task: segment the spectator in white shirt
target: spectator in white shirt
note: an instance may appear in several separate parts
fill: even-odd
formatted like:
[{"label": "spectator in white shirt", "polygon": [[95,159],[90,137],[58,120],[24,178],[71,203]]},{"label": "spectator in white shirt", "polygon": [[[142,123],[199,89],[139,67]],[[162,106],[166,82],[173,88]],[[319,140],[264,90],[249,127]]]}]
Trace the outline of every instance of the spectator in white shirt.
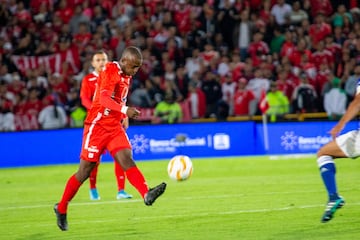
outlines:
[{"label": "spectator in white shirt", "polygon": [[65,110],[60,106],[57,105],[52,96],[46,96],[43,101],[45,106],[40,112],[38,117],[38,121],[41,126],[42,129],[55,129],[64,128],[67,124],[67,118]]},{"label": "spectator in white shirt", "polygon": [[4,99],[0,99],[0,132],[16,131],[15,122],[15,117],[13,113],[12,112],[12,102],[8,100]]},{"label": "spectator in white shirt", "polygon": [[264,92],[266,93],[270,88],[270,80],[264,77],[263,71],[261,68],[257,68],[255,69],[254,70],[254,77],[251,79],[249,81],[247,85],[246,89],[251,90],[254,94],[257,100],[259,101],[262,93]]},{"label": "spectator in white shirt", "polygon": [[332,86],[331,90],[326,93],[325,92],[324,101],[324,108],[326,112],[328,117],[332,120],[336,120],[340,119],[343,114],[344,114],[346,110],[347,98],[346,94],[344,90],[340,88],[340,79],[334,76],[331,82]]},{"label": "spectator in white shirt", "polygon": [[228,72],[225,77],[225,79],[223,83],[221,84],[222,90],[222,100],[224,100],[229,106],[229,114],[232,115],[233,115],[234,105],[234,96],[237,86],[236,82],[234,80],[233,82],[233,77],[231,73],[232,72]]},{"label": "spectator in white shirt", "polygon": [[282,26],[286,23],[287,17],[288,19],[292,11],[292,6],[286,3],[285,4],[285,0],[277,0],[277,3],[273,5],[273,6],[271,9],[271,15],[277,25]]}]

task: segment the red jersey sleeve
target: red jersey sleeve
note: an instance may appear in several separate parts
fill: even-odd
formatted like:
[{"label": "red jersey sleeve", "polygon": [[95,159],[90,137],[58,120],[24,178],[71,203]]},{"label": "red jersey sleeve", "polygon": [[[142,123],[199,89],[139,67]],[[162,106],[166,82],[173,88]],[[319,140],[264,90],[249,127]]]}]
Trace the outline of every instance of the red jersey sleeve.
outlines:
[{"label": "red jersey sleeve", "polygon": [[119,83],[121,78],[120,73],[121,71],[118,65],[114,63],[111,63],[107,64],[106,69],[102,72],[101,77],[101,83],[99,100],[101,105],[108,109],[126,114],[126,107],[125,102],[116,102],[114,99],[113,93],[115,92],[115,88]]},{"label": "red jersey sleeve", "polygon": [[89,77],[87,76],[86,75],[83,79],[81,84],[80,95],[82,105],[88,110],[91,108],[91,105],[94,92],[93,91],[89,81]]}]

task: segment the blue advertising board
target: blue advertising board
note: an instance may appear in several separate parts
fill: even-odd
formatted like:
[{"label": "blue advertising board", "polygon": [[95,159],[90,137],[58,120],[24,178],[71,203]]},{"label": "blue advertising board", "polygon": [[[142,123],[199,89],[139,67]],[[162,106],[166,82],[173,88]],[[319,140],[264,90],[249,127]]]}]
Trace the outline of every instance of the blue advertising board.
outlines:
[{"label": "blue advertising board", "polygon": [[255,123],[251,122],[223,122],[221,123],[210,123],[188,124],[164,125],[136,127],[132,127],[128,129],[128,135],[133,147],[134,155],[136,159],[168,159],[173,156],[179,154],[185,154],[193,157],[216,156],[246,155],[254,153],[255,146],[254,131]]},{"label": "blue advertising board", "polygon": [[29,166],[34,165],[45,165],[67,163],[75,163],[79,162],[79,157],[81,145],[82,133],[82,129],[63,129],[59,130],[28,131],[18,132],[0,133],[0,168],[3,167]]},{"label": "blue advertising board", "polygon": [[[216,157],[272,154],[307,154],[316,153],[319,148],[331,140],[328,132],[337,122],[325,121],[327,122],[293,122],[271,123],[267,124],[268,148],[264,145],[264,127],[262,123],[248,122],[226,122],[160,125],[132,126],[127,131],[129,139],[133,147],[134,159],[138,161],[160,159],[168,159],[178,154],[184,154],[193,157]],[[60,130],[52,130],[17,132],[0,133],[0,168],[26,166],[59,164],[78,163],[81,146],[82,129],[64,129]],[[343,132],[359,128],[358,122],[349,122]],[[101,161],[113,161],[110,155],[106,154]]]},{"label": "blue advertising board", "polygon": [[[327,122],[294,122],[274,123],[270,123],[267,125],[269,146],[267,152],[265,148],[264,135],[264,127],[261,123],[256,126],[256,135],[258,136],[257,147],[258,151],[264,150],[265,153],[270,154],[307,154],[316,153],[320,147],[332,140],[328,132],[337,122],[329,121]],[[344,132],[358,128],[358,122],[354,121],[347,124],[347,125],[343,131]]]},{"label": "blue advertising board", "polygon": [[[210,157],[244,155],[252,155],[255,151],[255,122],[223,122],[221,123],[210,123],[134,126],[130,127],[127,132],[133,147],[134,159],[138,161],[142,160],[161,159],[169,159],[173,156],[179,154],[184,154],[194,157]],[[74,163],[78,163],[82,136],[82,129],[62,129],[64,130],[36,131],[22,132],[0,133],[0,149],[1,153],[0,167],[9,167],[39,165]],[[107,153],[102,161],[113,161]]]}]

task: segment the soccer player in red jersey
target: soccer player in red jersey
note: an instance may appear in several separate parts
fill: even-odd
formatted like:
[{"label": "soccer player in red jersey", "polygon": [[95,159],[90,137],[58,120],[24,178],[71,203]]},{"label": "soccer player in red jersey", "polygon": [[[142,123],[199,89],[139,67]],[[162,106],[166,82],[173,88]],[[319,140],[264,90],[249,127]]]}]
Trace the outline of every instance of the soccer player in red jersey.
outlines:
[{"label": "soccer player in red jersey", "polygon": [[68,180],[60,202],[54,204],[54,210],[56,215],[58,227],[63,231],[68,230],[67,215],[68,204],[75,196],[83,182],[89,177],[92,170],[97,165],[104,150],[108,150],[113,157],[121,166],[124,170],[128,180],[137,190],[144,200],[145,205],[151,206],[158,197],[162,195],[166,188],[166,184],[164,182],[153,188],[149,188],[145,179],[132,157],[132,148],[126,133],[120,122],[126,117],[135,118],[139,117],[140,111],[133,107],[126,106],[126,101],[130,86],[131,79],[137,72],[142,64],[143,58],[140,50],[136,47],[130,46],[125,49],[119,61],[107,63],[99,75],[98,83],[91,108],[88,113],[84,123],[84,127],[82,147],[80,155],[80,163],[77,172],[71,176]]},{"label": "soccer player in red jersey", "polygon": [[[94,53],[91,63],[94,69],[94,71],[88,74],[83,78],[80,91],[80,96],[82,104],[88,111],[90,110],[93,97],[95,93],[96,86],[99,73],[104,67],[108,60],[107,54],[103,51],[99,51]],[[132,198],[132,196],[124,191],[125,185],[125,175],[123,170],[118,162],[114,160],[115,170],[115,174],[118,188],[117,199],[123,199]],[[99,161],[92,171],[89,177],[90,189],[90,200],[100,200],[100,196],[98,193],[96,186],[98,167]],[[128,118],[124,118],[122,121],[122,124],[126,131],[129,125]]]}]

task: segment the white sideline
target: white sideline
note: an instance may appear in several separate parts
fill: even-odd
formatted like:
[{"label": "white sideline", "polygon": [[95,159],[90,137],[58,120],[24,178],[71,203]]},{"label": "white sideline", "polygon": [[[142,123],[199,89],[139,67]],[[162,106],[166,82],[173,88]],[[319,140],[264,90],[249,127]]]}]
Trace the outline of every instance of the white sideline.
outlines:
[{"label": "white sideline", "polygon": [[[220,216],[221,215],[230,215],[241,214],[254,213],[275,212],[292,210],[299,209],[320,208],[324,207],[324,204],[317,205],[292,206],[279,208],[256,209],[240,210],[220,212],[204,213],[206,212],[192,213],[188,212],[184,214],[159,215],[153,216],[130,217],[133,220],[140,220],[163,219],[174,218],[195,217]],[[116,218],[111,219],[101,220],[92,219],[94,220],[86,219],[88,220],[72,221],[71,224],[73,225],[77,225],[89,223],[107,223],[116,222],[120,221]],[[348,206],[360,205],[360,202],[355,202],[357,203],[345,204]],[[41,224],[41,226],[50,226],[54,225],[53,223],[45,224]],[[323,210],[319,210],[319,213]],[[80,204],[83,205],[85,204]],[[23,226],[26,227],[28,226]]]},{"label": "white sideline", "polygon": [[306,158],[313,157],[315,162],[316,158],[316,155],[314,154],[285,154],[283,155],[269,155],[269,160],[291,160],[295,159]]},{"label": "white sideline", "polygon": [[[126,204],[138,202],[144,202],[139,198],[137,199],[133,199],[111,200],[90,201],[82,202],[72,202],[71,205],[74,206],[85,206],[96,205],[119,204]],[[189,200],[210,199],[208,198],[215,199],[234,198],[238,198],[249,194],[222,194],[224,195],[203,196],[182,197],[181,199],[185,200]],[[0,212],[3,211],[22,209],[48,208],[52,209],[55,202],[49,204],[28,205],[20,206],[16,206],[0,207]],[[253,193],[250,195],[276,195],[283,194],[283,195],[296,193],[297,194],[306,193],[306,194],[319,192],[315,190],[313,191],[303,191],[275,192],[271,192]],[[350,188],[343,188],[342,191],[343,192],[350,190]],[[324,206],[323,204],[319,206]],[[318,207],[318,205],[315,206]],[[354,204],[357,205],[359,204]]]}]

